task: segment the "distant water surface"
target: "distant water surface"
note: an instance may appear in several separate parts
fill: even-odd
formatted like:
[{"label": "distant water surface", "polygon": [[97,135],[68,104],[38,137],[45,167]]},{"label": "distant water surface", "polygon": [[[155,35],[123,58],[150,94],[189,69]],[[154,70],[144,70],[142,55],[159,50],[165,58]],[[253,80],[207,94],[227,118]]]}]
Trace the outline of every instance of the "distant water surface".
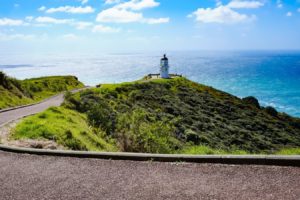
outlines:
[{"label": "distant water surface", "polygon": [[[283,112],[300,117],[300,51],[260,51],[226,52],[216,52],[201,51],[197,52],[170,52],[168,55],[171,67],[171,72],[182,74],[192,80],[201,83],[208,85],[235,95],[239,97],[254,96],[258,98],[261,104],[265,106],[270,105]],[[157,53],[148,53],[146,54],[121,54],[57,55],[53,54],[41,55],[32,55],[18,54],[0,55],[0,69],[10,75],[20,79],[43,76],[54,75],[76,75],[84,84],[93,85],[100,83],[113,83],[136,80],[147,74],[158,72],[161,55]]]}]

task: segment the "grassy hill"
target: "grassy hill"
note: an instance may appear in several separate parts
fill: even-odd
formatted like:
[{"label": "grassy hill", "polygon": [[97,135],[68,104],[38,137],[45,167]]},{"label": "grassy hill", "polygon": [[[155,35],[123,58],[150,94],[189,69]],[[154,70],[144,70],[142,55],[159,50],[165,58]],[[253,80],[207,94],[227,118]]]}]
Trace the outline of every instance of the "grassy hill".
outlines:
[{"label": "grassy hill", "polygon": [[58,76],[46,77],[30,79],[23,80],[19,80],[9,77],[2,72],[0,72],[0,109],[28,104],[40,101],[44,99],[60,92],[77,88],[80,88],[84,86],[81,82],[78,81],[76,77],[72,76]]},{"label": "grassy hill", "polygon": [[[299,153],[300,141],[300,119],[291,117],[283,113],[279,113],[272,107],[262,108],[254,97],[250,97],[242,99],[216,89],[190,81],[184,78],[177,78],[166,80],[141,81],[119,84],[106,84],[94,89],[84,91],[73,95],[67,93],[64,109],[86,116],[85,121],[92,128],[90,133],[76,133],[67,125],[58,132],[53,130],[52,135],[69,133],[74,137],[89,135],[102,140],[112,148],[119,151],[165,153],[195,153],[216,154],[233,153],[237,154],[254,153],[276,153],[280,151],[286,154]],[[34,125],[45,126],[55,125],[52,123],[38,123],[38,118],[28,117],[30,118],[18,125],[15,131],[15,138],[32,138],[25,130],[32,130]],[[93,146],[83,144],[82,149],[93,150],[106,150],[105,144]],[[43,138],[43,131],[36,131],[34,138]],[[51,118],[46,117],[47,121],[51,122]],[[31,119],[31,124],[26,122]]]}]

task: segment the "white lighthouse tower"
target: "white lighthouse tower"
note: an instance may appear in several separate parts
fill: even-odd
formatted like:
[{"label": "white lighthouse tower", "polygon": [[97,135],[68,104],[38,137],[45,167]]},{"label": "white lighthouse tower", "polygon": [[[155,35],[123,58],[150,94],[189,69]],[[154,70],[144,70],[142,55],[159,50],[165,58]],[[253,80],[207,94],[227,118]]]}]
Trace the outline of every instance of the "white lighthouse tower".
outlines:
[{"label": "white lighthouse tower", "polygon": [[167,59],[166,54],[163,55],[165,56],[161,59],[161,63],[160,74],[161,78],[170,78],[169,74],[169,70],[168,57]]}]

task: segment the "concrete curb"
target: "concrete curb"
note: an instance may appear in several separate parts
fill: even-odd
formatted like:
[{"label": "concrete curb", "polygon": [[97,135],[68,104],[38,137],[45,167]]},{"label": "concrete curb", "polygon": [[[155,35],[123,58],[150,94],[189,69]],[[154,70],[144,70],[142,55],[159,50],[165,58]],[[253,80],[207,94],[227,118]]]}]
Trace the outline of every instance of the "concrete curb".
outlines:
[{"label": "concrete curb", "polygon": [[208,163],[230,164],[234,164],[257,165],[266,165],[287,166],[291,166],[300,167],[300,156],[286,156],[264,155],[251,155],[247,156],[241,155],[192,155],[170,154],[157,154],[135,153],[121,153],[99,152],[73,151],[50,150],[38,149],[27,148],[11,147],[3,145],[0,145],[0,150],[8,152],[27,154],[52,156],[65,157],[90,158],[119,160],[146,161],[174,162],[178,162]]}]

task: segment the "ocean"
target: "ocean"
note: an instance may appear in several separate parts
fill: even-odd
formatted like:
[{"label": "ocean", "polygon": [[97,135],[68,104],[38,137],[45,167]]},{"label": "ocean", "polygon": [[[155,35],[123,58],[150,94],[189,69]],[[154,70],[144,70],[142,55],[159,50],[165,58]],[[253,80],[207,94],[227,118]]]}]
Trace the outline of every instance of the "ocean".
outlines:
[{"label": "ocean", "polygon": [[[293,116],[300,117],[300,51],[193,51],[177,52],[169,52],[170,72],[181,74],[192,80],[230,93],[239,97],[254,96],[257,98],[262,106],[274,106],[278,111],[285,112]],[[74,54],[70,55],[46,54],[39,55],[35,54],[5,54],[0,55],[0,70],[11,76],[21,79],[52,75],[75,75],[83,82],[88,85],[95,85],[101,83],[114,83],[137,80],[150,73],[159,73],[160,53],[109,54],[98,54]]]}]

